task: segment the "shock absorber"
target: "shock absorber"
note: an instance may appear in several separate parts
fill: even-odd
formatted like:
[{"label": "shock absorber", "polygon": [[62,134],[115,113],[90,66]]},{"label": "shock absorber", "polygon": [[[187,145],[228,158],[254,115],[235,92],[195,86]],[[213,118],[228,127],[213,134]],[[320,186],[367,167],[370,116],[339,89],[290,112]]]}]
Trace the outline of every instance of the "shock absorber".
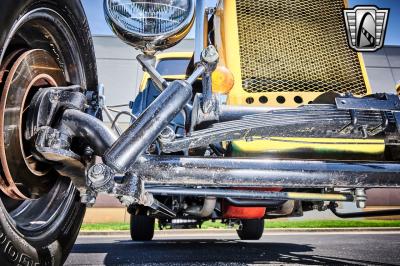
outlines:
[{"label": "shock absorber", "polygon": [[[214,47],[210,46],[205,49],[202,56],[202,62],[198,64],[196,69],[187,80],[176,80],[170,83],[163,91],[125,132],[120,137],[104,155],[103,159],[105,163],[115,171],[121,173],[126,173],[144,151],[159,135],[163,130],[192,98],[192,85],[197,79],[200,76],[214,68],[218,60],[218,53]],[[149,67],[146,71],[156,71],[155,68]],[[157,78],[156,73],[153,73],[152,78]]]},{"label": "shock absorber", "polygon": [[104,155],[103,159],[105,163],[119,173],[123,173],[127,172],[130,166],[136,161],[138,157],[158,136],[161,132],[189,101],[192,96],[192,85],[186,81],[179,81],[177,80],[170,83],[168,86],[156,99],[120,137]]}]

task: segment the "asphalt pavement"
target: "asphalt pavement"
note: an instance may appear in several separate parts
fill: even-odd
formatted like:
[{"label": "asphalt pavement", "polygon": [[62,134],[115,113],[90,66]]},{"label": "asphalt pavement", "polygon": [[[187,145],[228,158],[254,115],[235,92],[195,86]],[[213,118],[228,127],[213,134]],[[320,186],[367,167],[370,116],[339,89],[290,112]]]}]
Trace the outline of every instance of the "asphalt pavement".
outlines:
[{"label": "asphalt pavement", "polygon": [[65,264],[68,265],[202,265],[250,265],[271,264],[284,265],[288,264],[319,265],[323,264],[336,265],[400,265],[400,231],[367,232],[268,232],[258,241],[240,241],[233,231],[224,233],[208,231],[198,233],[184,232],[161,233],[156,235],[154,240],[150,242],[132,242],[128,235],[94,236],[80,236]]}]

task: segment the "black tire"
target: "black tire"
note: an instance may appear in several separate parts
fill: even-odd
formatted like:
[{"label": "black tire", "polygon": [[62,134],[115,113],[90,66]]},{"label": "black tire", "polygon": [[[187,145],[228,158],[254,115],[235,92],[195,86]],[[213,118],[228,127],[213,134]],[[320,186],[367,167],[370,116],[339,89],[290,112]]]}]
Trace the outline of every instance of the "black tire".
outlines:
[{"label": "black tire", "polygon": [[131,215],[130,222],[130,229],[131,237],[133,241],[150,241],[153,239],[155,226],[155,218],[150,217],[146,215]]},{"label": "black tire", "polygon": [[[48,0],[44,1],[30,0],[0,0],[0,66],[8,53],[12,53],[13,49],[23,47],[28,44],[30,49],[43,49],[53,53],[55,58],[59,60],[66,73],[68,73],[67,81],[71,84],[79,85],[88,90],[97,91],[98,80],[97,79],[97,69],[92,39],[87,19],[80,0]],[[49,41],[49,35],[43,36],[36,35],[31,37],[26,35],[13,43],[14,30],[23,19],[27,20],[32,19],[42,19],[46,21],[53,31],[60,31],[64,32],[68,31],[69,36],[63,36],[65,42],[59,42],[55,45]],[[27,29],[28,33],[32,29]],[[31,15],[23,17],[28,14]]]},{"label": "black tire", "polygon": [[[18,50],[27,51],[38,49],[44,50],[51,54],[65,74],[65,84],[80,84],[85,89],[97,91],[97,73],[93,46],[89,28],[83,8],[79,0],[48,0],[44,1],[30,0],[1,0],[0,6],[0,66],[4,67],[7,58]],[[53,187],[38,200],[15,201],[0,191],[0,265],[62,265],[66,259],[78,235],[85,212],[85,205],[81,204],[79,194],[69,179],[55,174]],[[33,209],[38,210],[47,203],[53,203],[53,198],[61,198],[60,202],[54,201],[60,204],[56,214],[41,226],[33,226],[34,223],[30,222],[28,213],[24,215],[25,210],[16,213],[22,206],[27,206],[27,210]],[[4,80],[0,82],[0,93],[3,89]],[[3,171],[0,164],[0,175],[3,176]],[[32,228],[24,224],[24,219]]]},{"label": "black tire", "polygon": [[258,240],[262,237],[264,230],[264,219],[250,219],[246,220],[241,220],[241,225],[237,232],[238,235],[241,240]]}]

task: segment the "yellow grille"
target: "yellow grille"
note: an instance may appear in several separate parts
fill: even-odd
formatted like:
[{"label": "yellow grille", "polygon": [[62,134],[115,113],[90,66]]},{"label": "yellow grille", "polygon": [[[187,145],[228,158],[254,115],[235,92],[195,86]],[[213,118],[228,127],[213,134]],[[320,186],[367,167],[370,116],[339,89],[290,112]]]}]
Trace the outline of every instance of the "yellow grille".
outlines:
[{"label": "yellow grille", "polygon": [[249,93],[272,92],[321,92],[332,91],[341,93],[350,92],[356,95],[365,95],[367,91],[357,54],[348,47],[342,11],[344,7],[343,0],[240,0],[236,0],[240,50],[242,81],[243,90]]}]

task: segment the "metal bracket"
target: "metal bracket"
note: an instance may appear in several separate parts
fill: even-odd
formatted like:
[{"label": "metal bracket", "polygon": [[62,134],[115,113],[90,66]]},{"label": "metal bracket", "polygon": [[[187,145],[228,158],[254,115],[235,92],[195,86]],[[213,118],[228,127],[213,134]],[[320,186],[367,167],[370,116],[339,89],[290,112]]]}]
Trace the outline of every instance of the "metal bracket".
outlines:
[{"label": "metal bracket", "polygon": [[216,121],[215,122],[219,120],[219,105],[217,101],[212,101],[212,106],[208,112],[204,112],[204,107],[205,101],[202,99],[204,99],[204,95],[200,93],[197,93],[194,97],[193,103],[193,107],[191,115],[190,127],[189,132],[193,132],[196,126],[204,122],[212,121]]},{"label": "metal bracket", "polygon": [[58,173],[64,176],[69,176],[73,180],[74,184],[80,191],[85,188],[86,185],[82,176],[85,172],[85,167],[80,156],[70,150],[70,139],[68,135],[63,134],[59,131],[50,127],[41,127],[36,135],[35,147],[36,151],[35,156],[38,160],[43,160],[55,163],[54,167]]},{"label": "metal bracket", "polygon": [[39,128],[43,126],[51,126],[51,123],[54,122],[56,114],[58,114],[60,110],[71,109],[83,110],[86,106],[87,98],[81,91],[80,86],[71,86],[69,87],[61,87],[43,88],[36,94],[29,108],[27,121],[31,121],[27,125],[25,132],[25,138],[30,139],[34,136]]},{"label": "metal bracket", "polygon": [[[347,97],[338,97],[335,99],[337,108],[340,110],[352,110],[354,113],[357,110],[371,111],[392,112],[396,123],[396,127],[398,132],[400,133],[400,99],[398,95],[394,94],[376,94],[372,97],[356,98],[351,96]],[[387,114],[382,114],[385,116]]]},{"label": "metal bracket", "polygon": [[139,62],[143,68],[143,70],[147,72],[150,76],[157,88],[161,91],[162,91],[167,88],[168,84],[168,83],[161,75],[157,70],[155,67],[156,59],[154,56],[150,55],[145,55],[141,54],[137,56],[138,63]]},{"label": "metal bracket", "polygon": [[211,45],[204,49],[201,55],[202,60],[202,64],[206,66],[207,70],[203,73],[202,78],[203,95],[202,108],[203,113],[206,114],[213,112],[218,108],[218,102],[216,98],[212,92],[212,73],[216,68],[217,64],[219,60],[219,55],[216,48],[212,45]]},{"label": "metal bracket", "polygon": [[376,94],[371,97],[357,98],[352,96],[344,97],[339,97],[335,98],[337,109],[342,110],[349,110],[382,111],[387,111],[400,112],[400,100],[398,95],[392,94]]}]

